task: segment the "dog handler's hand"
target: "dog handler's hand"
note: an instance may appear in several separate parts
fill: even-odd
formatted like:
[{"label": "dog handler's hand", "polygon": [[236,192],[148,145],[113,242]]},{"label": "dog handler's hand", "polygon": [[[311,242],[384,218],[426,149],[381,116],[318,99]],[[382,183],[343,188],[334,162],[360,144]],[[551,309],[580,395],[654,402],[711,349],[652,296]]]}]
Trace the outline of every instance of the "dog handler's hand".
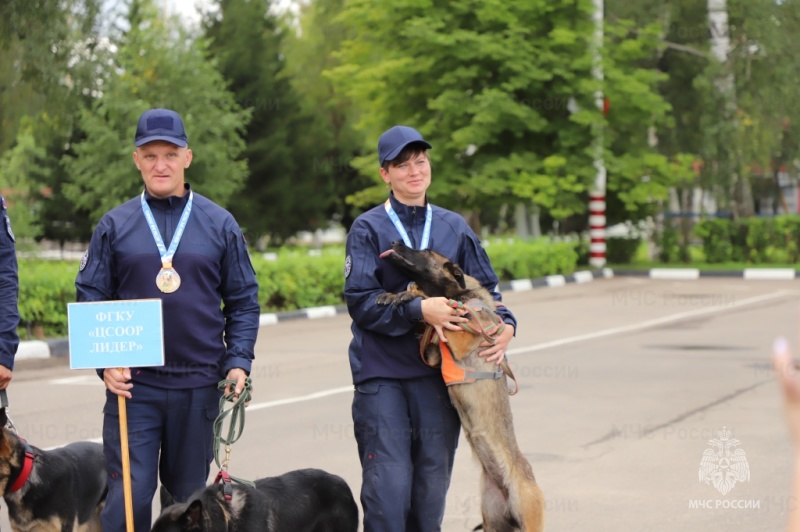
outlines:
[{"label": "dog handler's hand", "polygon": [[108,390],[117,395],[121,395],[129,399],[133,397],[132,396],[129,390],[134,386],[128,382],[131,378],[131,372],[130,368],[123,368],[121,373],[118,368],[106,368],[103,373],[103,380]]},{"label": "dog handler's hand", "polygon": [[[238,398],[240,394],[244,389],[247,376],[246,372],[240,368],[233,368],[227,372],[226,380],[235,380],[236,384],[234,388],[235,398]],[[224,393],[227,397],[230,393],[231,384],[227,384],[225,388]],[[250,403],[246,403],[246,406]]]},{"label": "dog handler's hand", "polygon": [[0,365],[0,390],[5,390],[9,385],[13,375],[12,370],[11,370],[5,366]]},{"label": "dog handler's hand", "polygon": [[503,360],[505,353],[510,342],[514,335],[515,330],[513,326],[509,324],[506,324],[502,332],[496,336],[496,343],[493,345],[486,341],[482,342],[479,346],[488,348],[478,353],[481,356],[486,357],[486,362],[494,362],[499,365]]},{"label": "dog handler's hand", "polygon": [[462,309],[454,309],[448,303],[449,299],[444,297],[434,297],[421,300],[421,309],[424,321],[433,326],[441,341],[448,342],[443,333],[445,328],[452,331],[461,331],[460,323],[468,321],[468,319],[462,317],[466,311]]}]

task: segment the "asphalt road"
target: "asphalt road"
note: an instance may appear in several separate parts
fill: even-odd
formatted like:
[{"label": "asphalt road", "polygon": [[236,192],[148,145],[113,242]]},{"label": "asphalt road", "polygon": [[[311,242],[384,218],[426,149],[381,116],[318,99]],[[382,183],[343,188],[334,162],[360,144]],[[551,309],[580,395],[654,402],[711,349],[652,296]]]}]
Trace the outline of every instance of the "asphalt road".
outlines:
[{"label": "asphalt road", "polygon": [[[511,293],[505,297],[521,326],[508,354],[522,390],[511,398],[518,443],[532,464],[547,502],[546,527],[547,531],[774,531],[784,529],[788,510],[797,503],[791,495],[791,446],[781,410],[780,395],[768,361],[774,337],[785,334],[797,353],[799,282],[726,279],[660,281],[638,278],[616,278],[578,285]],[[261,328],[253,374],[255,396],[247,412],[245,432],[232,451],[230,474],[251,478],[274,475],[296,468],[319,467],[343,476],[358,497],[360,474],[350,414],[352,390],[346,352],[350,337],[348,316],[284,322]],[[9,391],[10,414],[21,435],[44,449],[80,439],[100,439],[103,387],[92,371],[72,370],[62,361],[21,361]],[[471,530],[479,521],[478,470],[465,439],[461,439],[443,527],[445,532]],[[750,477],[723,488],[700,480],[701,461],[714,439],[744,453]],[[5,510],[1,511],[0,528],[9,530]]]}]

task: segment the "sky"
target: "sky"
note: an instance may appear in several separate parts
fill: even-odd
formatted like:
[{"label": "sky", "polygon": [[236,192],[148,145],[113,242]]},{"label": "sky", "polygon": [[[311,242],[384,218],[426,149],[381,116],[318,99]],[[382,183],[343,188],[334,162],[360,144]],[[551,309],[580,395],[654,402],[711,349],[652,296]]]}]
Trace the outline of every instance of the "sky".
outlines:
[{"label": "sky", "polygon": [[[162,5],[168,9],[170,14],[176,14],[180,13],[189,21],[194,24],[198,23],[200,19],[198,15],[197,6],[205,10],[214,3],[212,0],[156,0],[163,3]],[[298,0],[272,0],[273,5],[279,10],[282,11],[292,6]]]},{"label": "sky", "polygon": [[161,0],[163,4],[168,10],[169,14],[183,14],[183,16],[194,24],[198,23],[200,19],[197,8],[198,6],[206,10],[212,3],[210,0]]},{"label": "sky", "polygon": [[[201,19],[198,8],[204,11],[215,4],[215,0],[154,0],[155,4],[165,10],[170,15],[179,15],[181,19],[190,27],[198,25]],[[296,11],[296,7],[299,3],[310,0],[270,0],[273,9],[278,13],[282,13],[288,10]],[[104,9],[112,13],[120,13],[121,5],[125,4],[120,0],[103,0]],[[2,2],[7,0],[0,0]]]}]

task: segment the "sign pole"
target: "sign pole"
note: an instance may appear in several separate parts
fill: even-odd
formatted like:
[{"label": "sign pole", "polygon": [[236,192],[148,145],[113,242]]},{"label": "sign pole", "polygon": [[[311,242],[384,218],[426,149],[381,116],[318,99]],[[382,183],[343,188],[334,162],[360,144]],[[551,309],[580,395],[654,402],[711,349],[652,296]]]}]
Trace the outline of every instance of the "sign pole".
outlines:
[{"label": "sign pole", "polygon": [[[125,505],[126,525],[126,532],[134,532],[133,508],[131,479],[128,438],[128,433],[126,403],[126,399],[123,395],[118,395],[118,402],[122,466],[123,480],[123,489]],[[119,368],[121,374],[124,368]]]}]

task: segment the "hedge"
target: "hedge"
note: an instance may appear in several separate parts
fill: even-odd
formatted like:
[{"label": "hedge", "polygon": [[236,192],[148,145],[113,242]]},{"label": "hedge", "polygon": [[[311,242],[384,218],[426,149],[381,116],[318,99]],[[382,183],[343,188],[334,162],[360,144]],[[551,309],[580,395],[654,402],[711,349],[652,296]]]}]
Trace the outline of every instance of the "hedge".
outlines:
[{"label": "hedge", "polygon": [[773,217],[754,217],[735,220],[722,218],[704,219],[697,223],[692,231],[702,242],[702,246],[706,262],[714,264],[729,262],[742,262],[754,264],[772,263],[795,264],[800,261],[800,216],[792,215],[784,215]]},{"label": "hedge", "polygon": [[[262,312],[283,312],[312,307],[343,304],[344,266],[344,247],[336,246],[311,254],[306,250],[282,250],[268,258],[261,254],[253,254],[252,260],[259,285],[259,301]],[[75,279],[78,269],[77,261],[59,261],[31,259],[20,259],[20,312],[21,316],[20,335],[24,340],[33,337],[62,337],[67,335],[67,304],[75,301]],[[546,241],[523,242],[514,240],[496,240],[487,243],[486,250],[501,280],[536,278],[552,274],[570,274],[577,268],[579,242],[550,243]]]}]

